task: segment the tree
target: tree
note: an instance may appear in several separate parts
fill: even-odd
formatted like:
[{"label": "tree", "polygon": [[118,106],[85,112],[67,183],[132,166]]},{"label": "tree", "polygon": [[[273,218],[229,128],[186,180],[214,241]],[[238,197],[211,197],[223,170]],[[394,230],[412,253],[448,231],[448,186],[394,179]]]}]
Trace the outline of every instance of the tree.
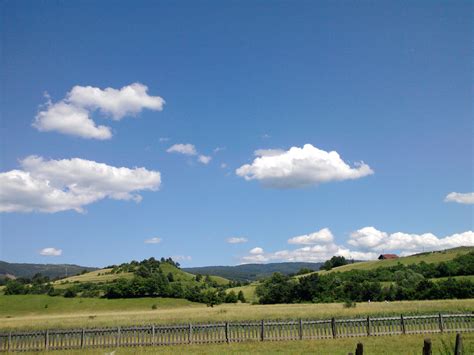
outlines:
[{"label": "tree", "polygon": [[238,297],[236,293],[232,290],[230,292],[225,295],[225,303],[237,303],[238,301]]},{"label": "tree", "polygon": [[246,303],[246,300],[244,294],[242,290],[241,289],[238,293],[237,297],[240,302],[245,303]]}]

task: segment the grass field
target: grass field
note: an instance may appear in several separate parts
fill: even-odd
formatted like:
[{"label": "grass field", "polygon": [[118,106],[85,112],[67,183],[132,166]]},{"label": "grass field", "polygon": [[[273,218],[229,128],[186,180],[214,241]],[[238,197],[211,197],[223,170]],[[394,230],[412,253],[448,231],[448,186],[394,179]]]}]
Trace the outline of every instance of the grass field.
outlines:
[{"label": "grass field", "polygon": [[[433,345],[433,355],[452,354],[454,349],[455,333],[447,334],[413,335],[351,338],[293,341],[261,342],[254,342],[223,344],[187,345],[155,347],[102,349],[54,352],[59,354],[73,355],[86,354],[84,355],[107,354],[121,355],[132,354],[231,354],[305,354],[328,355],[346,355],[351,352],[355,354],[355,349],[358,342],[364,343],[364,354],[369,355],[418,355],[422,353],[423,343],[424,338],[430,338]],[[463,333],[464,354],[474,354],[474,333]],[[46,354],[45,352],[41,353],[35,352],[35,354]]]},{"label": "grass field", "polygon": [[[25,295],[23,296],[0,296],[0,329],[31,329],[89,327],[148,324],[152,323],[161,324],[169,324],[197,322],[280,319],[349,317],[375,315],[422,314],[444,312],[472,312],[474,308],[474,299],[462,300],[384,302],[358,303],[355,308],[345,308],[341,303],[319,304],[289,304],[273,305],[223,304],[212,308],[205,305],[178,299],[148,298],[111,300],[92,298],[74,298],[52,297],[40,295]],[[157,309],[151,309],[155,303]]]}]

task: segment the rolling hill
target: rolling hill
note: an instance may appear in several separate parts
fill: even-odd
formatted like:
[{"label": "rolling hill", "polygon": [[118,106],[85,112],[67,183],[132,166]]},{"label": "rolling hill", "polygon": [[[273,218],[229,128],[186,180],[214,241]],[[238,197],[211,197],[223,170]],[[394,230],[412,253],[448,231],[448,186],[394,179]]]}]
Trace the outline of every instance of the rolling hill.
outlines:
[{"label": "rolling hill", "polygon": [[255,281],[270,276],[275,272],[279,272],[286,275],[297,273],[300,269],[305,268],[317,271],[323,263],[298,262],[283,262],[281,263],[257,264],[246,264],[234,266],[210,266],[202,267],[184,268],[183,270],[194,274],[211,275],[220,276],[233,281]]},{"label": "rolling hill", "polygon": [[[54,282],[55,286],[66,285],[70,283],[81,283],[85,282],[98,283],[104,283],[111,282],[120,278],[124,278],[128,279],[134,276],[134,272],[125,272],[113,273],[111,268],[105,268],[103,269],[99,269],[86,273],[65,278]],[[161,263],[160,268],[165,275],[172,274],[175,281],[188,282],[194,282],[196,276],[192,274],[167,263]],[[221,285],[229,283],[229,280],[219,276],[212,276],[211,274],[210,279]]]},{"label": "rolling hill", "polygon": [[[474,251],[474,247],[458,247],[458,248],[422,253],[390,260],[378,260],[354,263],[334,268],[329,271],[321,270],[314,273],[324,274],[336,272],[346,272],[352,270],[370,270],[374,269],[394,266],[400,263],[404,265],[419,264],[417,263],[424,262],[430,264],[436,264],[452,260],[458,256],[466,254]],[[254,303],[258,298],[255,293],[258,282],[253,282],[252,284],[228,289],[228,293],[232,289],[236,292],[242,290],[247,300]],[[458,279],[467,279],[472,280],[473,276],[469,275],[467,276],[457,276]],[[293,276],[297,279],[310,275],[311,273],[308,274]],[[446,278],[440,278],[438,279],[430,279],[433,281],[439,281]],[[390,285],[390,282],[384,282],[384,286]]]},{"label": "rolling hill", "polygon": [[404,265],[417,264],[421,262],[432,263],[438,263],[448,261],[454,259],[456,256],[465,254],[474,251],[474,247],[459,247],[445,250],[428,252],[402,257],[396,259],[380,260],[376,260],[354,263],[334,268],[329,271],[321,270],[317,272],[322,274],[334,272],[343,272],[353,270],[370,270],[382,267],[388,267],[396,265],[400,263]]},{"label": "rolling hill", "polygon": [[11,263],[0,261],[0,277],[3,275],[9,275],[17,278],[20,277],[30,278],[39,273],[52,279],[60,277],[70,276],[79,274],[85,270],[90,271],[97,270],[97,268],[92,267],[88,267],[70,264],[43,264],[21,263]]}]

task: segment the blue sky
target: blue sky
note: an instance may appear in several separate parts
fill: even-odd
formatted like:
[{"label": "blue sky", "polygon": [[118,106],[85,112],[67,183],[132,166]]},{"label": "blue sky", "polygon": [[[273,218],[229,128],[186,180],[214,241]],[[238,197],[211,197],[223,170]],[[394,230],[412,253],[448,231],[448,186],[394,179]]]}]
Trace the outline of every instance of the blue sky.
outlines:
[{"label": "blue sky", "polygon": [[[186,266],[218,264],[229,265],[252,261],[319,260],[337,252],[350,257],[369,257],[382,251],[404,253],[474,243],[473,206],[472,3],[467,1],[361,2],[337,1],[176,1],[100,1],[3,1],[1,5],[1,171],[7,180],[14,174],[32,175],[39,186],[47,181],[61,192],[78,186],[87,191],[91,172],[73,164],[104,163],[112,170],[121,167],[129,168],[124,184],[143,167],[153,182],[135,181],[127,198],[112,196],[102,179],[94,201],[81,206],[82,211],[71,209],[51,212],[33,208],[42,198],[21,185],[23,200],[3,183],[0,205],[16,203],[22,206],[0,214],[0,259],[13,262],[53,262],[100,266],[153,256],[176,256]],[[111,127],[108,139],[87,138],[63,132],[75,130],[57,116],[63,130],[33,127],[36,115],[61,102],[73,105],[96,124]],[[132,108],[121,102],[120,90],[137,82],[145,86],[155,106]],[[75,88],[116,89],[107,104],[125,105],[116,120],[104,100],[92,105],[88,90],[80,103],[75,95],[66,96]],[[329,151],[337,152],[348,170],[336,170],[323,182],[321,160]],[[193,144],[197,155],[166,152],[174,144]],[[74,166],[67,182],[56,175]],[[309,157],[301,167],[293,158],[301,153]],[[281,177],[289,160],[296,173]],[[355,177],[362,161],[371,171]],[[48,208],[58,208],[64,201],[48,200]],[[246,243],[227,243],[230,237],[246,238]],[[199,154],[213,158],[206,165],[198,161]],[[235,171],[249,163],[248,175]],[[160,243],[144,243],[151,238],[160,238]],[[31,163],[24,160],[32,156],[42,157]],[[272,148],[258,157],[254,151]],[[79,183],[73,180],[82,173],[86,176]],[[165,100],[159,111],[158,96]],[[58,172],[50,172],[58,161]],[[140,202],[129,199],[139,194]],[[159,172],[161,182],[152,179]],[[448,193],[460,193],[447,200]]]}]

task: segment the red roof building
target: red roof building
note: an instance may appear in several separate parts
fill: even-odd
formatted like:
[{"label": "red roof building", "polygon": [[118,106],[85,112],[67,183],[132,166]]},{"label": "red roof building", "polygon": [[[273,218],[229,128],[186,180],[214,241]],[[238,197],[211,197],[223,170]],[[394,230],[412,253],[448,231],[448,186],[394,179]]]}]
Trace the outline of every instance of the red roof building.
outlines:
[{"label": "red roof building", "polygon": [[379,260],[394,259],[398,258],[398,255],[394,254],[381,254],[378,258]]}]

